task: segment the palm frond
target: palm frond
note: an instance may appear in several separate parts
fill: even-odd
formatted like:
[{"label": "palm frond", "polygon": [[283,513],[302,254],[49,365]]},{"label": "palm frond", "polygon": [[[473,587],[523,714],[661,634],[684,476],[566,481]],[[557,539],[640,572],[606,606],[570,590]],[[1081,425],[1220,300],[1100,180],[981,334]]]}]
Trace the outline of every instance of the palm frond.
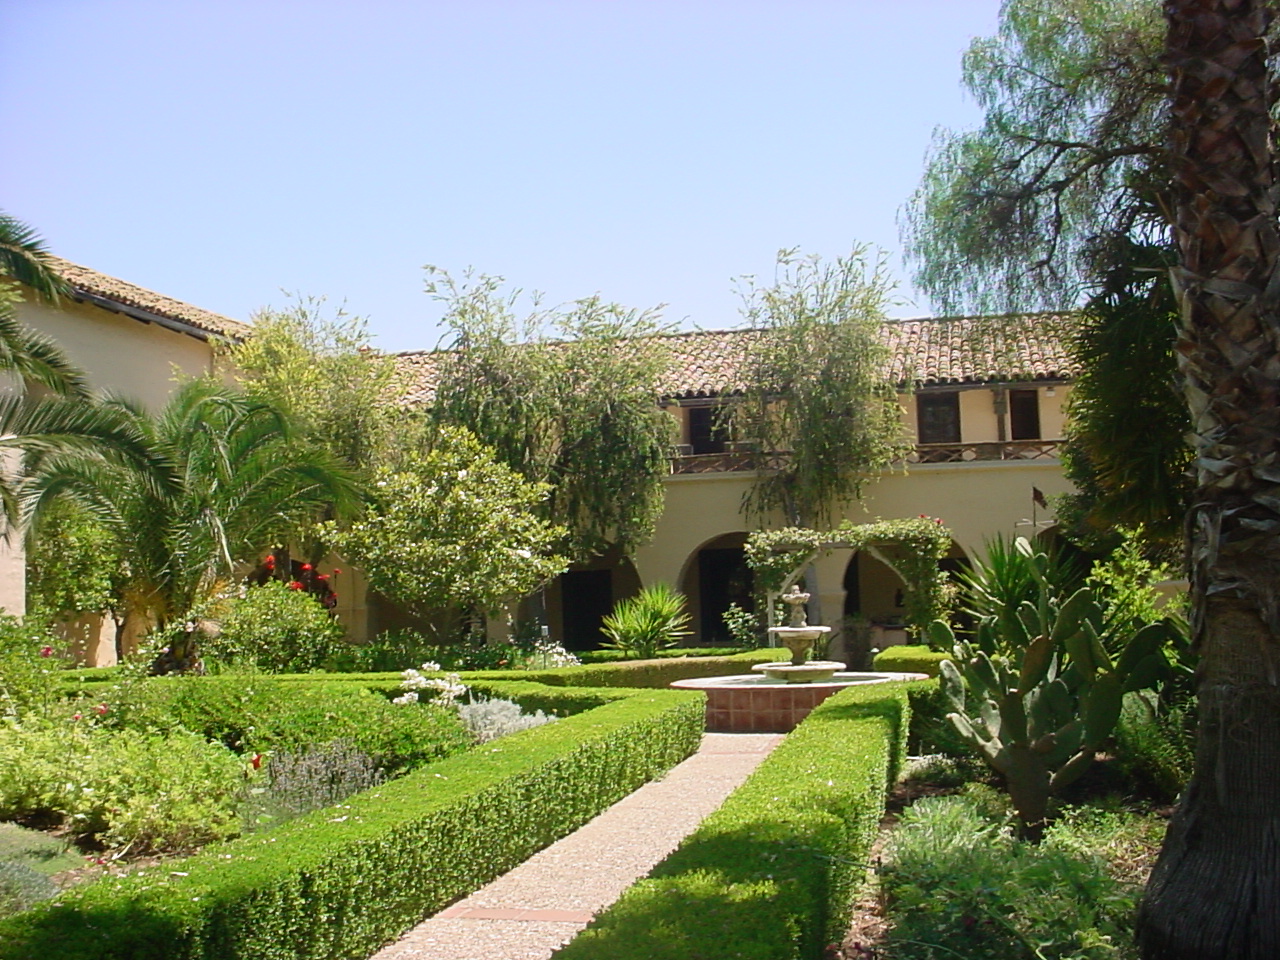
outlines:
[{"label": "palm frond", "polygon": [[69,286],[64,279],[57,274],[50,261],[50,255],[38,233],[31,227],[11,215],[0,211],[0,272],[27,286],[48,299],[56,301],[59,296],[69,293]]}]

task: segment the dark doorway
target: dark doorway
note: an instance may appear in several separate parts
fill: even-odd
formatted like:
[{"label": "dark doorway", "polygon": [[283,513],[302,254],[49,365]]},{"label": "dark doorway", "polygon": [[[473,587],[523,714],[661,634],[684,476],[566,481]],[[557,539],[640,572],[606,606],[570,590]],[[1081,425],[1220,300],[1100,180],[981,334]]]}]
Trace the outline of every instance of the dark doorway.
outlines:
[{"label": "dark doorway", "polygon": [[731,642],[732,638],[724,622],[723,616],[732,603],[749,612],[754,612],[753,579],[752,572],[746,562],[742,547],[704,549],[698,553],[698,565],[700,592],[700,630],[702,642],[710,644]]},{"label": "dark doorway", "polygon": [[860,553],[854,553],[850,558],[845,570],[842,583],[845,594],[842,613],[846,617],[852,617],[861,613],[860,569]]},{"label": "dark doorway", "polygon": [[612,571],[608,569],[565,572],[560,579],[564,647],[569,651],[596,649],[605,638],[601,630],[601,620],[612,611],[613,603]]},{"label": "dark doorway", "polygon": [[693,454],[698,455],[724,453],[729,432],[721,408],[713,406],[704,406],[689,408],[689,438]]},{"label": "dark doorway", "polygon": [[1038,404],[1038,391],[1034,389],[1009,390],[1010,438],[1014,440],[1034,440],[1041,439],[1041,431]]}]

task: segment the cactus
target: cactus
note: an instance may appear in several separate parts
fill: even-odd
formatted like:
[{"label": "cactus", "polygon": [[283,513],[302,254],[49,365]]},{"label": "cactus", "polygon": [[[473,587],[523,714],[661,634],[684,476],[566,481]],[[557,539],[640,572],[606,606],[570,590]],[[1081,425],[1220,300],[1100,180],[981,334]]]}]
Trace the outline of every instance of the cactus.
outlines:
[{"label": "cactus", "polygon": [[[1163,649],[1173,634],[1165,621],[1145,625],[1120,644],[1102,642],[1103,611],[1089,588],[1083,588],[1059,602],[1048,581],[1040,577],[1037,602],[1024,601],[1013,616],[980,622],[972,642],[957,641],[949,626],[939,620],[930,629],[931,640],[940,645],[949,642],[956,659],[941,662],[942,689],[952,709],[947,716],[959,732],[1006,781],[1008,791],[1027,836],[1035,838],[1041,834],[1050,798],[1083,774],[1118,720],[1124,693],[1149,688],[1170,673]],[[1009,657],[995,654],[996,649],[1014,651]],[[1113,661],[1106,647],[1120,651]]]}]

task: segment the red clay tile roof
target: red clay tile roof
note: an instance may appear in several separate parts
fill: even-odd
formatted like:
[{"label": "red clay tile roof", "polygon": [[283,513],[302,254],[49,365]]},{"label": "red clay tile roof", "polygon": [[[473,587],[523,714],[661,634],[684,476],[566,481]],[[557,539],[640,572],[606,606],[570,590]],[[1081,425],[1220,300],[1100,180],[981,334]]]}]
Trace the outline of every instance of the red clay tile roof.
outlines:
[{"label": "red clay tile roof", "polygon": [[[885,324],[886,338],[893,350],[889,374],[893,381],[902,385],[931,386],[1006,381],[1071,379],[1076,369],[1067,352],[1067,336],[1074,323],[1072,314],[1034,314],[998,317],[968,317],[890,321]],[[682,332],[663,337],[673,352],[672,371],[657,393],[663,397],[686,399],[711,397],[741,392],[745,388],[743,359],[747,347],[763,334],[760,330],[740,330]],[[409,384],[402,402],[411,405],[431,402],[443,352],[412,352],[395,357]]]},{"label": "red clay tile roof", "polygon": [[56,257],[50,257],[59,275],[73,288],[73,298],[93,301],[100,299],[164,319],[171,320],[200,333],[235,339],[243,338],[252,330],[249,325],[98,272]]}]

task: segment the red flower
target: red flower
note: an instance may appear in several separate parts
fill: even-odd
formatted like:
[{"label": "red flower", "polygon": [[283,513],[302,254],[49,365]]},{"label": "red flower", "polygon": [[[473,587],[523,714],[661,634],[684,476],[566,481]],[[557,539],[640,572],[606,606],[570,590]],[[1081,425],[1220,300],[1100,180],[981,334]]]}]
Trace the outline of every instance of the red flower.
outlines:
[{"label": "red flower", "polygon": [[72,718],[73,721],[79,721],[82,719],[82,715],[79,713],[75,713]]},{"label": "red flower", "polygon": [[310,571],[313,569],[312,565],[308,563],[304,563],[301,568],[304,571]]},{"label": "red flower", "polygon": [[54,651],[53,647],[49,645],[45,645],[40,648],[39,655],[44,658],[52,657]]},{"label": "red flower", "polygon": [[102,703],[93,708],[98,715],[104,715],[108,713],[109,709],[108,704]]},{"label": "red flower", "polygon": [[342,571],[339,569],[335,568],[333,571],[333,575],[335,576],[340,575]]},{"label": "red flower", "polygon": [[291,581],[288,585],[289,588],[293,590],[299,590],[303,589],[303,585],[301,582],[294,580],[296,581]]},{"label": "red flower", "polygon": [[323,582],[329,579],[328,575],[318,574],[316,579]]},{"label": "red flower", "polygon": [[255,754],[253,758],[249,761],[254,770],[260,769],[262,761],[262,754]]},{"label": "red flower", "polygon": [[264,560],[265,566],[269,568],[274,568],[276,561],[274,556],[268,555]]}]

